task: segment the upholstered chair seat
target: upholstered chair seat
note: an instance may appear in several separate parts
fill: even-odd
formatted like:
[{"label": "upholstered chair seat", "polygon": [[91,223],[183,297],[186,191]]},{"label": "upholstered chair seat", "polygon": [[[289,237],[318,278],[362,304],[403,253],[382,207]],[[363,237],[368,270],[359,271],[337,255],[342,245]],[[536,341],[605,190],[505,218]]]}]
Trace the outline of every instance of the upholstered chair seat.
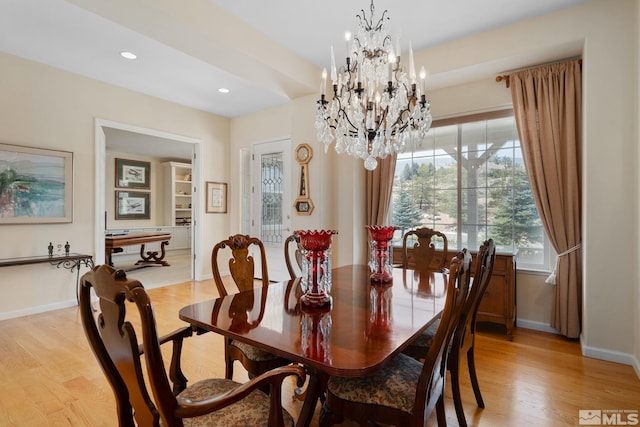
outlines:
[{"label": "upholstered chair seat", "polygon": [[[264,416],[269,413],[269,396],[259,390],[255,390],[241,401],[210,414],[193,418],[187,418],[183,420],[185,427],[205,426],[210,427],[218,426],[223,427],[268,426],[268,417]],[[193,401],[198,401],[227,392],[236,388],[242,384],[231,380],[223,379],[206,379],[189,386],[177,396],[179,400],[186,399]],[[294,422],[292,417],[287,411],[283,409],[284,426],[293,426]]]},{"label": "upholstered chair seat", "polygon": [[331,377],[328,383],[328,390],[335,396],[347,401],[358,402],[398,409],[404,412],[411,413],[415,402],[417,386],[423,365],[414,358],[400,354],[383,368],[370,376],[349,378],[345,377]]},{"label": "upholstered chair seat", "polygon": [[249,359],[259,362],[262,361],[269,361],[280,360],[280,358],[271,353],[267,352],[249,344],[236,340],[232,340],[229,345],[238,349]]}]

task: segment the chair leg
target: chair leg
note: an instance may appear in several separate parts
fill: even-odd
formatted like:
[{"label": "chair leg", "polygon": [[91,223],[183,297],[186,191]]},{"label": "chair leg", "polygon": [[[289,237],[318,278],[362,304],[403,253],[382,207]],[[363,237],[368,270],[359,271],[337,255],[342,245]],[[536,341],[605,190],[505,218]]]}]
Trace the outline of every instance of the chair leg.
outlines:
[{"label": "chair leg", "polygon": [[228,347],[230,344],[230,340],[229,340],[225,338],[225,378],[230,380],[233,379],[233,370],[234,360],[232,360],[229,356],[229,351]]},{"label": "chair leg", "polygon": [[479,386],[478,380],[475,368],[474,352],[474,348],[475,347],[471,346],[467,353],[468,368],[471,382],[474,393],[477,403],[478,407],[485,409],[485,405],[480,391]]},{"label": "chair leg", "polygon": [[445,408],[444,391],[443,389],[443,394],[441,394],[437,402],[436,403],[436,411],[438,426],[441,427],[446,427],[447,424],[446,419]]},{"label": "chair leg", "polygon": [[448,365],[451,377],[452,396],[457,417],[459,426],[462,427],[466,427],[467,425],[463,407],[462,402],[460,390],[459,365],[459,356],[456,355],[448,360]]}]

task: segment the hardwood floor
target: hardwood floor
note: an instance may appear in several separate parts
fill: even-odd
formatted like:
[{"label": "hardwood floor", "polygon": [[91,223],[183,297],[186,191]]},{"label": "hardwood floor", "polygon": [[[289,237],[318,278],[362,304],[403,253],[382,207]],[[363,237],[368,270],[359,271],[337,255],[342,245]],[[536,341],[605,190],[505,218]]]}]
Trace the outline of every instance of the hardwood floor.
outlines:
[{"label": "hardwood floor", "polygon": [[[468,423],[474,426],[578,426],[578,410],[640,410],[640,381],[630,366],[581,357],[579,343],[550,334],[523,329],[516,329],[513,342],[507,341],[502,331],[488,328],[478,335],[476,345],[476,361],[480,385],[486,406],[484,410],[477,408],[465,369],[462,376],[462,395]],[[87,343],[80,321],[78,309],[74,307],[0,322],[0,426],[117,426],[113,395]],[[178,310],[184,305],[218,296],[213,281],[191,282],[149,290],[156,314],[159,331],[163,333],[184,325],[177,317]],[[212,333],[188,339],[183,354],[184,370],[190,380],[224,376],[223,346],[222,338]],[[283,402],[295,417],[302,403],[293,400],[293,380],[287,381]],[[452,401],[447,399],[447,417],[449,425],[457,425]],[[237,380],[244,381],[239,365],[236,369]],[[431,416],[428,425],[436,425],[435,416]],[[317,414],[313,425],[317,425]]]}]

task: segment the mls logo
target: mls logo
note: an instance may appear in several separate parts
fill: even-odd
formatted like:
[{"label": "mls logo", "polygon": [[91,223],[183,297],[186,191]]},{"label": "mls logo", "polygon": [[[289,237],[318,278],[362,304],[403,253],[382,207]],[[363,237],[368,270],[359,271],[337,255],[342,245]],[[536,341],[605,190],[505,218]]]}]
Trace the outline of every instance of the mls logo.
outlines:
[{"label": "mls logo", "polygon": [[579,410],[579,425],[601,425],[602,415],[600,410]]},{"label": "mls logo", "polygon": [[623,425],[627,426],[630,425],[638,425],[639,421],[639,417],[638,410],[631,410],[627,409],[621,410],[608,410],[579,410],[579,425],[614,425],[618,426]]}]

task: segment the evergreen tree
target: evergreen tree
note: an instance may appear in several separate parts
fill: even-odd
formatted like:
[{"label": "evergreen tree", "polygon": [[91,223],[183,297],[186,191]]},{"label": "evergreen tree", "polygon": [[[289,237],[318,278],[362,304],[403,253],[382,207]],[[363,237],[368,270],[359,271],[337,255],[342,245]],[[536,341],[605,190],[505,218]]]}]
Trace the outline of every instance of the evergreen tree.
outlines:
[{"label": "evergreen tree", "polygon": [[393,207],[393,218],[392,223],[401,229],[403,235],[406,230],[413,228],[421,224],[422,220],[422,213],[420,209],[413,204],[410,194],[402,182],[399,189],[398,195]]}]

